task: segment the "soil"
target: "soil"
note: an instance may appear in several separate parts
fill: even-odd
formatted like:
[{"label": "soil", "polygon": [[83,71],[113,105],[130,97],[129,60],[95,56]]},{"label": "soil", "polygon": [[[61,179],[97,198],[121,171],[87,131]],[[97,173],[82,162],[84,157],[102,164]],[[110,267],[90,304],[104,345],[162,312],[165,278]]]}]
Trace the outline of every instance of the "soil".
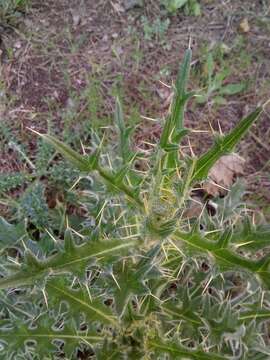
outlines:
[{"label": "soil", "polygon": [[[256,0],[227,1],[213,0],[201,1],[201,15],[196,17],[180,11],[171,16],[154,0],[145,1],[144,7],[135,6],[127,10],[125,6],[126,0],[81,0],[79,6],[77,0],[48,0],[44,2],[33,0],[30,8],[21,18],[17,26],[1,30],[1,62],[3,101],[0,110],[3,123],[7,124],[15,138],[29,150],[35,152],[35,141],[27,126],[45,132],[50,125],[59,133],[65,126],[65,115],[73,103],[73,99],[79,99],[75,118],[70,123],[76,130],[76,121],[86,121],[95,104],[95,93],[87,100],[82,94],[93,84],[98,83],[101,105],[94,116],[103,120],[110,119],[114,106],[114,93],[120,91],[128,120],[132,119],[135,110],[137,127],[135,141],[139,147],[146,141],[157,141],[161,128],[160,124],[168,109],[170,90],[164,84],[172,85],[185,49],[191,44],[193,52],[192,72],[190,86],[199,90],[201,83],[200,78],[206,53],[220,43],[227,50],[223,60],[231,70],[226,82],[236,83],[248,80],[249,86],[245,92],[228,98],[226,104],[217,106],[210,101],[201,106],[191,101],[186,112],[186,126],[198,131],[190,140],[193,151],[198,155],[211,144],[211,128],[217,131],[227,132],[245,115],[259,104],[264,104],[269,98],[270,70],[270,8],[266,1]],[[269,122],[270,106],[266,106],[263,115],[239,147],[239,154],[246,159],[245,178],[253,199],[258,206],[269,210],[270,192],[269,162],[270,154],[270,131]],[[0,147],[0,172],[17,171],[26,165],[18,161],[16,151]],[[164,22],[169,18],[170,22],[167,32],[161,36],[154,35],[150,40],[143,26],[143,19],[147,19],[149,25],[153,27],[157,18]],[[243,19],[247,20],[250,29],[240,29]],[[222,68],[222,62],[216,61],[215,72]],[[148,117],[158,120],[154,124]]]}]

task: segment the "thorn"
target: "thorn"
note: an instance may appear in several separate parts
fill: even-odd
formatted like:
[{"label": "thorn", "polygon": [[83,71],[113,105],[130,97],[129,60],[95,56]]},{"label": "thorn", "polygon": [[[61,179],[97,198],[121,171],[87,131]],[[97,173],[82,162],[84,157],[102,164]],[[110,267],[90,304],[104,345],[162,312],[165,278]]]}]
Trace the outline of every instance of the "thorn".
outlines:
[{"label": "thorn", "polygon": [[21,240],[22,243],[25,250],[27,250],[27,248],[23,240]]},{"label": "thorn", "polygon": [[40,136],[43,136],[43,134],[29,127],[26,127],[27,130],[29,130],[34,133]]},{"label": "thorn", "polygon": [[107,206],[108,201],[106,200],[105,200],[99,212],[96,217],[97,219],[99,218],[98,226],[100,226],[102,219],[103,214],[106,204]]},{"label": "thorn", "polygon": [[181,177],[178,165],[176,168],[176,173],[179,180],[181,180]]},{"label": "thorn", "polygon": [[177,274],[177,280],[179,278],[182,271],[185,265],[185,261],[183,262],[182,263]]},{"label": "thorn", "polygon": [[47,233],[55,243],[57,243],[57,239],[46,229],[45,230]]},{"label": "thorn", "polygon": [[188,143],[189,147],[192,157],[195,157],[195,155],[192,148],[189,137],[188,138]]},{"label": "thorn", "polygon": [[86,238],[84,237],[86,236],[82,235],[78,232],[72,228],[69,229],[76,235],[82,239]]},{"label": "thorn", "polygon": [[113,170],[112,164],[110,159],[109,154],[106,154],[107,160],[108,158],[108,163],[110,170]]},{"label": "thorn", "polygon": [[263,308],[263,304],[264,300],[265,291],[262,291],[261,301],[260,304],[261,308]]},{"label": "thorn", "polygon": [[207,130],[198,130],[194,129],[189,131],[192,133],[209,133],[209,131]]},{"label": "thorn", "polygon": [[219,119],[218,120],[218,126],[220,135],[223,136],[223,131],[222,131]]},{"label": "thorn", "polygon": [[91,302],[92,302],[92,298],[88,284],[85,282],[85,284],[84,284],[86,288],[90,301]]},{"label": "thorn", "polygon": [[82,149],[83,155],[86,155],[85,147],[84,146],[81,140],[80,139],[80,144]]},{"label": "thorn", "polygon": [[160,83],[164,86],[170,89],[173,87],[165,83],[160,80],[159,79],[159,83]]},{"label": "thorn", "polygon": [[188,49],[191,50],[192,38],[190,34],[189,40]]},{"label": "thorn", "polygon": [[[156,147],[156,144],[151,143],[147,141],[143,141],[142,144],[144,144],[154,147]],[[150,151],[146,150],[144,151],[147,153]]]},{"label": "thorn", "polygon": [[206,284],[203,290],[202,295],[206,293],[205,292],[213,279],[213,277],[211,274],[210,278]]},{"label": "thorn", "polygon": [[182,255],[185,259],[185,255],[179,247],[170,239],[167,241]]},{"label": "thorn", "polygon": [[154,122],[160,122],[158,121],[160,120],[156,119],[149,117],[141,115],[140,116],[141,118],[147,120]]},{"label": "thorn", "polygon": [[114,281],[119,289],[120,290],[121,290],[120,286],[117,281],[112,271],[111,274],[111,275]]},{"label": "thorn", "polygon": [[269,116],[270,115],[266,112],[265,108],[270,102],[270,97],[262,106],[263,111]]},{"label": "thorn", "polygon": [[74,183],[68,190],[69,191],[73,190],[74,188],[79,182],[82,178],[80,175],[79,177]]},{"label": "thorn", "polygon": [[48,304],[47,296],[45,290],[46,289],[42,289],[42,294],[43,292],[44,299],[47,309],[49,309]]},{"label": "thorn", "polygon": [[211,132],[214,137],[215,134],[215,130],[214,130],[210,121],[210,119],[208,122]]},{"label": "thorn", "polygon": [[98,146],[98,150],[99,148],[100,150],[103,145],[105,138],[105,134],[104,132],[101,140]]}]

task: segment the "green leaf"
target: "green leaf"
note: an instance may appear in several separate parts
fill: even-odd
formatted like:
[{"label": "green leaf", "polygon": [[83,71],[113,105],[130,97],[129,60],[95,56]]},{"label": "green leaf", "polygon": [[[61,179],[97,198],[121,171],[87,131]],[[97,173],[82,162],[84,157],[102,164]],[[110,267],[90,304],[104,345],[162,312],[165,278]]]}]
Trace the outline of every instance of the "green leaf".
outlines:
[{"label": "green leaf", "polygon": [[160,144],[161,148],[165,148],[168,143],[172,139],[176,136],[181,132],[183,128],[184,114],[185,105],[188,100],[195,94],[193,93],[187,93],[186,91],[189,74],[190,70],[190,66],[192,53],[189,48],[185,53],[183,62],[180,68],[176,82],[175,87],[175,93],[172,107],[172,111],[169,115],[165,123],[164,129],[163,129],[160,140]]},{"label": "green leaf", "polygon": [[182,359],[182,358],[198,360],[224,360],[224,356],[220,356],[220,355],[216,353],[204,352],[200,350],[190,350],[173,341],[164,341],[157,337],[156,338],[148,340],[147,344],[148,348],[155,350],[156,354],[165,353],[170,354],[172,359]]},{"label": "green leaf", "polygon": [[162,310],[165,314],[173,319],[173,321],[180,320],[184,320],[188,322],[188,323],[196,326],[196,327],[204,325],[202,320],[199,315],[196,314],[192,308],[187,308],[183,306],[182,307],[173,305],[172,304],[168,304],[164,303],[161,307]]},{"label": "green leaf", "polygon": [[220,157],[233,150],[236,145],[247,131],[251,125],[255,122],[261,113],[263,108],[258,108],[253,112],[245,118],[241,120],[231,132],[223,137],[217,142],[213,145],[211,149],[204,154],[197,160],[192,178],[194,181],[198,181],[202,180],[206,178],[209,172],[212,167]]},{"label": "green leaf", "polygon": [[16,188],[20,187],[26,183],[31,179],[31,176],[22,172],[13,172],[9,173],[1,173],[0,176],[0,193],[6,193],[6,192]]},{"label": "green leaf", "polygon": [[239,320],[247,322],[254,320],[257,322],[260,322],[265,321],[270,319],[270,310],[266,309],[258,309],[258,308],[256,309],[242,312],[239,317]]},{"label": "green leaf", "polygon": [[188,0],[164,0],[163,3],[167,10],[168,11],[173,13],[182,7],[186,4]]},{"label": "green leaf", "polygon": [[120,102],[118,98],[117,97],[116,101],[115,120],[118,128],[119,134],[119,141],[120,139],[119,147],[120,153],[123,160],[124,164],[127,163],[134,154],[133,153],[130,149],[130,144],[129,139],[132,128],[128,127],[128,129],[125,125],[122,107]]},{"label": "green leaf", "polygon": [[70,228],[67,228],[64,235],[64,248],[66,253],[68,254],[72,254],[75,250],[75,245],[72,232]]},{"label": "green leaf", "polygon": [[118,256],[122,253],[128,251],[131,247],[135,245],[135,241],[124,242],[120,240],[109,240],[105,241],[96,241],[94,242],[90,241],[80,246],[75,246],[74,251],[71,253],[64,250],[64,251],[52,256],[45,260],[40,260],[34,257],[32,253],[29,259],[29,251],[27,251],[27,256],[28,262],[22,266],[20,271],[0,279],[0,289],[26,285],[32,285],[40,280],[52,275],[56,275],[65,273],[84,274],[86,266],[91,262],[97,261],[101,261],[102,263],[106,263],[106,261],[111,261],[113,256]]},{"label": "green leaf", "polygon": [[220,96],[214,96],[212,100],[214,104],[219,105],[226,105],[227,103],[227,101],[224,97]]},{"label": "green leaf", "polygon": [[80,170],[84,172],[89,172],[93,170],[97,170],[102,178],[105,180],[116,189],[121,191],[125,193],[131,201],[135,202],[142,209],[142,203],[139,198],[138,194],[131,188],[127,185],[122,182],[118,181],[118,182],[115,181],[113,173],[99,166],[98,161],[100,149],[97,149],[94,154],[87,157],[79,154],[62,142],[48,134],[41,134],[35,131],[33,131],[40,136],[47,142],[50,144],[68,160],[75,166]]},{"label": "green leaf", "polygon": [[232,241],[237,248],[253,250],[257,251],[270,246],[270,225],[252,226],[249,222],[245,221],[243,229],[239,231],[235,231],[232,237]]},{"label": "green leaf", "polygon": [[71,311],[76,319],[79,313],[83,313],[86,317],[87,322],[92,323],[95,321],[98,321],[105,324],[117,324],[116,317],[112,313],[111,309],[103,304],[99,299],[92,299],[90,293],[90,289],[88,292],[86,287],[78,290],[72,290],[67,287],[62,279],[53,279],[48,281],[46,285],[46,289],[48,294],[48,302],[52,301],[58,305],[61,301],[66,301],[70,306],[70,313]]},{"label": "green leaf", "polygon": [[22,238],[26,235],[25,226],[21,223],[15,225],[8,223],[4,218],[0,217],[0,250],[8,246],[13,246]]},{"label": "green leaf", "polygon": [[213,57],[213,55],[210,51],[207,57],[206,63],[207,69],[207,73],[209,85],[211,84],[212,78],[214,71],[215,65]]},{"label": "green leaf", "polygon": [[219,93],[221,94],[219,95],[229,95],[229,96],[237,94],[245,90],[246,88],[246,84],[244,83],[237,83],[235,84],[230,84],[222,86]]},{"label": "green leaf", "polygon": [[88,161],[87,157],[83,156],[76,152],[71,148],[70,147],[54,137],[48,134],[43,134],[36,132],[38,131],[31,130],[35,133],[45,140],[44,141],[51,145],[69,161],[77,168],[82,171],[87,172],[93,170],[93,164],[91,164],[91,161]]},{"label": "green leaf", "polygon": [[230,240],[230,231],[224,233],[224,235],[219,236],[219,241],[210,241],[202,236],[197,232],[191,232],[187,233],[176,231],[173,236],[176,240],[180,240],[187,245],[191,252],[206,252],[214,258],[216,263],[223,269],[241,269],[245,271],[249,271],[259,278],[266,288],[270,289],[270,272],[268,268],[270,261],[270,257],[267,255],[263,258],[259,260],[252,260],[244,256],[239,255],[229,248],[224,248]]},{"label": "green leaf", "polygon": [[65,324],[64,328],[58,329],[54,327],[54,323],[48,316],[48,314],[44,314],[37,322],[35,327],[30,328],[30,324],[20,323],[15,323],[13,326],[6,329],[0,327],[0,342],[3,347],[1,353],[1,354],[5,359],[10,358],[7,354],[13,354],[12,358],[23,350],[25,349],[25,341],[36,341],[35,351],[44,359],[47,358],[48,354],[54,353],[59,349],[56,340],[64,341],[64,350],[66,356],[70,356],[75,353],[76,347],[80,343],[94,344],[103,342],[103,336],[92,331],[83,332],[75,328],[75,326]]},{"label": "green leaf", "polygon": [[114,295],[116,310],[120,317],[122,316],[130,299],[134,295],[143,295],[149,292],[143,282],[143,278],[145,274],[140,273],[137,268],[133,266],[130,262],[120,262],[114,266],[112,270],[110,282],[112,291]]},{"label": "green leaf", "polygon": [[194,16],[200,16],[201,14],[201,8],[199,3],[197,2],[199,1],[193,0],[191,6],[191,11]]},{"label": "green leaf", "polygon": [[39,182],[35,182],[30,186],[27,189],[20,199],[18,208],[19,212],[19,216],[22,220],[27,219],[38,228],[43,228],[48,226],[49,220],[49,211],[47,203],[45,196],[45,188],[43,184]]}]

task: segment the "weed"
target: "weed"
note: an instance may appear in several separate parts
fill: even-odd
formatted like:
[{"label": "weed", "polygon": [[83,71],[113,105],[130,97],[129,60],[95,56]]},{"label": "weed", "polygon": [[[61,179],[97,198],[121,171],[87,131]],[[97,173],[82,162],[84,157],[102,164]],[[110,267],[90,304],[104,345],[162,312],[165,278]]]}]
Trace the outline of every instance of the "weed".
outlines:
[{"label": "weed", "polygon": [[[66,212],[58,213],[58,232],[52,232],[41,224],[38,238],[30,239],[22,222],[10,224],[1,218],[0,227],[2,308],[0,330],[1,353],[4,358],[13,357],[35,359],[63,358],[74,359],[83,352],[98,359],[158,359],[265,359],[269,357],[267,325],[269,318],[270,259],[266,250],[269,245],[269,226],[264,224],[255,227],[241,200],[243,189],[238,183],[227,196],[220,200],[215,215],[208,213],[205,205],[199,217],[186,218],[185,211],[193,201],[192,193],[208,175],[209,171],[221,156],[231,151],[263,111],[260,107],[240,121],[230,133],[216,139],[214,145],[200,157],[184,155],[179,149],[183,139],[190,131],[184,127],[184,115],[186,103],[195,93],[186,91],[192,52],[187,50],[175,86],[175,96],[159,141],[150,154],[136,153],[131,146],[131,127],[126,127],[120,102],[116,102],[115,123],[119,138],[118,142],[105,145],[96,134],[85,155],[76,151],[50,134],[35,133],[69,161],[79,173],[73,188],[74,196],[78,197],[84,213],[80,222]],[[37,214],[41,211],[45,220],[49,210],[42,206],[28,207],[30,192],[23,198],[27,217],[30,212]],[[33,184],[34,203],[44,196],[42,187]],[[148,171],[136,169],[135,161],[141,158],[148,161]]]},{"label": "weed", "polygon": [[161,3],[169,13],[175,14],[178,10],[184,8],[185,13],[188,15],[200,16],[201,12],[200,5],[198,0],[161,0]]},{"label": "weed", "polygon": [[17,23],[18,20],[29,4],[31,2],[28,0],[0,0],[0,20],[3,25],[7,25],[9,24],[13,25]]},{"label": "weed", "polygon": [[143,16],[142,15],[141,21],[143,28],[144,35],[145,39],[150,41],[151,40],[159,41],[164,40],[164,37],[167,31],[170,24],[170,21],[167,17],[164,21],[159,18],[155,19],[151,24],[147,17]]},{"label": "weed", "polygon": [[205,90],[202,90],[200,94],[196,99],[199,104],[203,104],[209,102],[209,101],[213,104],[223,105],[227,103],[226,97],[238,94],[244,91],[247,87],[247,82],[228,83],[228,78],[230,74],[229,68],[221,65],[220,69],[215,69],[217,68],[217,64],[214,59],[213,53],[209,52],[207,55],[206,60],[202,67],[202,73],[201,77],[202,81],[202,85]]}]

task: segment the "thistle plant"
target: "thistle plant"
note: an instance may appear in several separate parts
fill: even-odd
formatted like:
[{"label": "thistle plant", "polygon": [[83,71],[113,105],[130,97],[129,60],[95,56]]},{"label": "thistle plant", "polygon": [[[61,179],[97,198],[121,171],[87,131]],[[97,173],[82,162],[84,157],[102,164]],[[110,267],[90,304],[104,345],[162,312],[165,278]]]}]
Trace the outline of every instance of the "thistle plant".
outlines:
[{"label": "thistle plant", "polygon": [[[2,218],[0,225],[1,257],[1,314],[0,331],[1,355],[3,359],[168,359],[222,360],[227,359],[269,359],[270,275],[268,250],[270,239],[270,228],[266,225],[254,225],[241,201],[242,188],[238,183],[219,203],[215,215],[208,214],[206,205],[198,218],[185,216],[192,200],[192,192],[206,179],[211,168],[221,156],[232,151],[264,109],[259,108],[240,121],[230,133],[216,138],[212,147],[200,157],[185,155],[181,150],[182,140],[190,133],[184,124],[185,105],[195,94],[187,90],[192,51],[187,49],[175,84],[175,95],[159,141],[147,159],[142,152],[135,152],[131,145],[132,128],[126,127],[120,103],[116,101],[115,122],[119,139],[115,146],[105,145],[96,135],[84,155],[49,134],[36,133],[72,164],[80,174],[71,190],[79,194],[84,212],[84,219],[75,230],[69,217],[65,215],[63,232],[55,234],[44,228],[53,242],[48,250],[29,239],[22,222],[10,224]],[[137,170],[139,161],[146,161],[148,170]],[[84,180],[88,181],[87,192],[77,187]]]}]

